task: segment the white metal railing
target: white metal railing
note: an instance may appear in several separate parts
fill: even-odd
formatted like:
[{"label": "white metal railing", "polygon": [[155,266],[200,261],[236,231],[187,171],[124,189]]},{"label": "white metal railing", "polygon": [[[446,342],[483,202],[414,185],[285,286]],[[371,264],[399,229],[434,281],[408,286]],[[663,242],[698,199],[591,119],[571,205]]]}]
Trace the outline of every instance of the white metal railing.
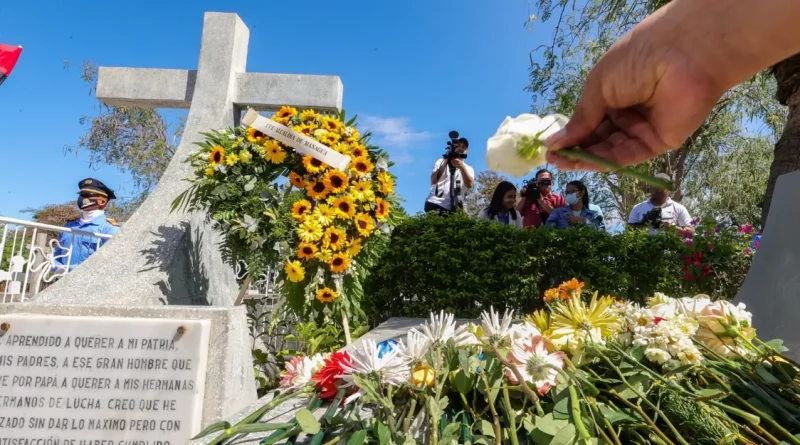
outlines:
[{"label": "white metal railing", "polygon": [[[25,302],[78,265],[71,262],[74,254],[80,255],[82,250],[86,250],[82,257],[88,257],[90,248],[96,250],[104,240],[110,239],[112,235],[95,233],[4,217],[0,216],[0,303],[15,302]],[[58,240],[63,236],[66,246]]]}]

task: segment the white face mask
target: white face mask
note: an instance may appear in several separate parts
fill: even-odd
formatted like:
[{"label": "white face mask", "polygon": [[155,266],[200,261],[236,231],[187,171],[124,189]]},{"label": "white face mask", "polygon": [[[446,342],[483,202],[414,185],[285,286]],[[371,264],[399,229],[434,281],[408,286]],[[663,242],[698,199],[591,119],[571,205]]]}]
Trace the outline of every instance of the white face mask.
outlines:
[{"label": "white face mask", "polygon": [[96,209],[98,210],[94,210],[82,211],[81,221],[88,222],[104,214],[104,210]]}]

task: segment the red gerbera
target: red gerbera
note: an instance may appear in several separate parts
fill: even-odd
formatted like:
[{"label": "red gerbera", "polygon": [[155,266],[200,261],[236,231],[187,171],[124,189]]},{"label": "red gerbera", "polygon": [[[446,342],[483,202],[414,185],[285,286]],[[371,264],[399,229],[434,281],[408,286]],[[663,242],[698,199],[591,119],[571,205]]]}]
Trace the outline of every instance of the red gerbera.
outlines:
[{"label": "red gerbera", "polygon": [[316,389],[320,390],[320,398],[324,400],[333,399],[336,395],[338,391],[337,382],[341,379],[337,378],[344,373],[343,365],[350,366],[352,362],[350,355],[346,352],[337,351],[331,354],[320,371],[310,379],[315,383]]}]

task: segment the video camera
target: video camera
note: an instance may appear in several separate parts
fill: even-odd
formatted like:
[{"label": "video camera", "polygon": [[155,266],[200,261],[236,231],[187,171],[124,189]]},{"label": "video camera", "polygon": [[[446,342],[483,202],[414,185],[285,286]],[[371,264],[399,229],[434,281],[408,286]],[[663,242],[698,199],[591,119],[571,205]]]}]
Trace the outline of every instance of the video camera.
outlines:
[{"label": "video camera", "polygon": [[638,224],[643,226],[651,225],[653,228],[657,229],[661,227],[663,221],[662,218],[662,207],[655,207],[646,213]]},{"label": "video camera", "polygon": [[455,146],[458,141],[460,135],[458,131],[453,130],[448,133],[449,141],[447,141],[447,146],[443,158],[449,161],[453,159],[467,159],[467,154],[463,153],[459,153],[455,151]]},{"label": "video camera", "polygon": [[524,179],[522,186],[525,190],[523,197],[530,202],[536,202],[540,199],[541,195],[539,188],[538,190],[539,185],[551,185],[553,181],[549,178],[546,178],[538,181],[535,179],[529,181]]}]

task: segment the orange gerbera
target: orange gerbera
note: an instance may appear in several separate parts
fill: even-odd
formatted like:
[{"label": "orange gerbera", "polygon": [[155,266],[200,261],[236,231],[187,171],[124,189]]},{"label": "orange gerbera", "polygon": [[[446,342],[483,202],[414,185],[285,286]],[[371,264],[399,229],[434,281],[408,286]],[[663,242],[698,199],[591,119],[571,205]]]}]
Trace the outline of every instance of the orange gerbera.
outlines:
[{"label": "orange gerbera", "polygon": [[340,229],[333,227],[328,227],[325,232],[323,240],[323,246],[337,251],[341,249],[344,245],[346,241],[346,235],[344,231]]},{"label": "orange gerbera", "polygon": [[300,243],[298,247],[297,256],[299,258],[307,260],[313,259],[317,252],[317,248],[315,245],[308,243]]},{"label": "orange gerbera", "polygon": [[330,192],[330,190],[324,181],[310,181],[306,186],[306,190],[309,197],[316,199],[324,199]]},{"label": "orange gerbera", "polygon": [[289,176],[290,183],[295,187],[300,188],[304,188],[305,186],[304,182],[302,178],[299,174],[295,172],[291,172]]},{"label": "orange gerbera", "polygon": [[322,303],[330,303],[334,301],[339,295],[333,290],[327,287],[323,288],[318,290],[316,294],[316,299]]},{"label": "orange gerbera", "polygon": [[342,172],[338,170],[330,170],[325,174],[324,180],[326,184],[332,193],[339,193],[345,190],[348,184],[348,179],[346,175]]},{"label": "orange gerbera", "polygon": [[292,209],[292,215],[294,218],[302,221],[310,212],[312,207],[310,202],[306,200],[299,200],[293,204]]},{"label": "orange gerbera", "polygon": [[551,302],[559,298],[559,289],[557,288],[551,288],[553,289],[548,289],[544,294],[544,301],[547,302]]},{"label": "orange gerbera", "polygon": [[341,273],[345,271],[349,268],[350,264],[350,260],[346,253],[335,253],[332,257],[328,263],[330,267],[331,272],[337,273]]},{"label": "orange gerbera", "polygon": [[291,118],[297,115],[297,110],[292,107],[282,106],[272,117],[272,121],[278,122],[282,124],[288,124]]},{"label": "orange gerbera", "polygon": [[354,202],[349,197],[345,197],[334,201],[333,206],[335,208],[337,216],[344,219],[348,219],[352,218],[356,210]]},{"label": "orange gerbera", "polygon": [[371,172],[374,168],[374,166],[370,160],[365,157],[355,158],[352,163],[350,169],[355,172],[357,176],[363,176]]},{"label": "orange gerbera", "polygon": [[310,156],[304,156],[302,161],[305,168],[307,172],[311,174],[315,174],[323,171],[327,169],[327,164],[324,163]]},{"label": "orange gerbera", "polygon": [[215,165],[223,163],[225,158],[225,151],[223,147],[219,145],[217,145],[212,148],[211,154],[210,152],[208,159],[210,164],[214,164]]},{"label": "orange gerbera", "polygon": [[570,280],[562,283],[558,288],[559,293],[559,297],[563,300],[568,300],[575,297],[579,297],[584,287],[584,283],[573,278]]},{"label": "orange gerbera", "polygon": [[375,227],[373,218],[369,215],[364,213],[360,213],[355,218],[355,222],[356,228],[361,235],[365,237],[369,236],[371,234]]},{"label": "orange gerbera", "polygon": [[376,203],[375,212],[375,217],[380,220],[384,220],[388,218],[390,211],[390,203],[382,198],[376,198],[375,203]]}]

